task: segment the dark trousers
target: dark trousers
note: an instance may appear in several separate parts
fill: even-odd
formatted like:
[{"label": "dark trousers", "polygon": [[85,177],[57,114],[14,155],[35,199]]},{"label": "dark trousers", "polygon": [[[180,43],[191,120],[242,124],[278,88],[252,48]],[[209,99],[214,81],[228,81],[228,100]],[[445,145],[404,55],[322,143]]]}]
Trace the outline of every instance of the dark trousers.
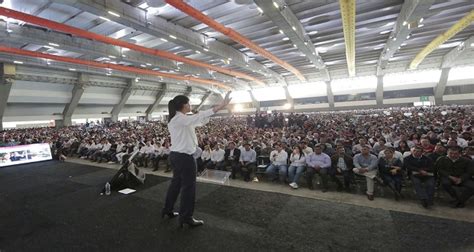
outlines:
[{"label": "dark trousers", "polygon": [[306,176],[308,185],[311,189],[313,187],[312,182],[314,176],[317,172],[320,175],[321,179],[321,183],[323,188],[328,189],[328,175],[338,186],[338,188],[342,188],[342,184],[339,180],[335,175],[335,170],[331,168],[321,168],[317,170],[313,168],[308,168],[307,171]]},{"label": "dark trousers", "polygon": [[381,176],[384,183],[390,187],[390,189],[399,193],[401,192],[402,184],[402,175],[400,174],[393,175],[384,173],[380,175]]},{"label": "dark trousers", "polygon": [[250,163],[248,163],[244,165],[240,165],[238,169],[238,170],[241,174],[245,181],[250,181],[251,175],[251,174],[255,172],[256,168],[256,163],[254,162]]},{"label": "dark trousers", "polygon": [[[442,177],[441,179],[441,183],[444,189],[455,199],[459,202],[462,203],[466,202],[474,193],[474,181],[472,180],[467,180],[458,185],[454,185],[454,183],[447,177]],[[455,187],[456,188],[458,188],[460,192],[456,191]]]},{"label": "dark trousers", "polygon": [[172,169],[173,169],[173,177],[167,192],[164,209],[163,212],[168,213],[173,211],[174,205],[181,191],[181,198],[179,216],[181,220],[190,220],[193,216],[195,201],[196,175],[196,163],[192,155],[175,152],[171,152],[169,156]]},{"label": "dark trousers", "polygon": [[433,176],[424,176],[424,177],[412,175],[411,177],[416,193],[417,197],[421,200],[426,200],[431,203],[433,202],[433,198],[435,190],[435,180]]}]

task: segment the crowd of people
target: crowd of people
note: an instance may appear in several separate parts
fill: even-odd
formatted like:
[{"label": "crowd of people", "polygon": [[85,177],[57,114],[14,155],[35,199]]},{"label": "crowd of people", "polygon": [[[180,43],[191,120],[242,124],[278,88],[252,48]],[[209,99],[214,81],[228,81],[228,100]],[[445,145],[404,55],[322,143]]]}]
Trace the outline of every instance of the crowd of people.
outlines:
[{"label": "crowd of people", "polygon": [[[316,174],[320,179],[320,188],[325,193],[329,188],[329,181],[335,182],[338,190],[351,191],[355,175],[366,179],[368,200],[373,200],[376,181],[390,187],[397,201],[402,195],[402,180],[411,181],[422,206],[428,208],[433,204],[433,198],[436,187],[442,187],[452,198],[452,207],[463,207],[474,192],[474,141],[472,137],[474,121],[474,106],[432,106],[430,107],[379,109],[308,113],[259,113],[255,115],[215,117],[206,125],[196,129],[199,148],[194,155],[200,172],[206,168],[231,171],[231,178],[257,182],[263,178],[287,184],[294,189],[299,188],[303,176],[307,187],[314,189],[313,181]],[[95,162],[121,163],[135,153],[132,161],[138,166],[149,167],[157,171],[162,165],[167,172],[172,170],[168,161],[171,143],[165,122],[126,122],[73,126],[56,129],[50,128],[15,129],[0,132],[0,145],[12,145],[36,143],[49,143],[59,159],[75,156]]]}]

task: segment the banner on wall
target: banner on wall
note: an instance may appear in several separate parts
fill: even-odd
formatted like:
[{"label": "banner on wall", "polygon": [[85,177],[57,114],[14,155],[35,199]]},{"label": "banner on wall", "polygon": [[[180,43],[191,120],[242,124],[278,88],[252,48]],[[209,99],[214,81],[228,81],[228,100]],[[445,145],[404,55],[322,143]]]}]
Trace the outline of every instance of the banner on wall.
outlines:
[{"label": "banner on wall", "polygon": [[5,147],[0,147],[0,167],[36,162],[42,161],[51,160],[52,158],[51,150],[49,144],[45,143],[41,144],[22,145]]}]

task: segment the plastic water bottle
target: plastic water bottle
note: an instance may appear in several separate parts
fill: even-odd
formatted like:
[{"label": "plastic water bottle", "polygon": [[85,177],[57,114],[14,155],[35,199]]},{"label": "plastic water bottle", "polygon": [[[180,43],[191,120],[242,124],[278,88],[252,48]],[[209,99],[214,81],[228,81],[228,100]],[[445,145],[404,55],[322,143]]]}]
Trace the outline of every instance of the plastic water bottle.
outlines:
[{"label": "plastic water bottle", "polygon": [[111,193],[111,189],[110,184],[108,181],[105,186],[105,193],[106,195],[110,195]]}]

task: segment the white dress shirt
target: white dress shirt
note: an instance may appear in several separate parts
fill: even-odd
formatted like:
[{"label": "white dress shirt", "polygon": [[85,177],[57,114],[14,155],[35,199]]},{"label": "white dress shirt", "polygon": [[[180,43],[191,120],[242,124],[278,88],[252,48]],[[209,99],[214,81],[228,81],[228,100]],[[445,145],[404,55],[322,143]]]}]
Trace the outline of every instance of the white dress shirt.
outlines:
[{"label": "white dress shirt", "polygon": [[168,129],[170,133],[171,141],[171,151],[176,152],[183,153],[191,155],[195,153],[198,142],[197,137],[195,132],[195,128],[204,124],[207,122],[209,117],[214,114],[213,109],[209,109],[198,113],[193,115],[186,115],[178,111],[177,111],[175,116],[172,118],[168,124]]},{"label": "white dress shirt", "polygon": [[204,161],[212,159],[211,158],[211,152],[207,150],[204,150],[201,155],[201,159]]},{"label": "white dress shirt", "polygon": [[270,155],[270,159],[272,163],[272,164],[277,165],[286,165],[287,163],[287,161],[288,155],[286,151],[282,150],[279,153],[277,150],[273,150]]},{"label": "white dress shirt", "polygon": [[211,161],[216,162],[220,162],[224,160],[225,152],[224,150],[220,149],[216,150],[213,150],[211,153]]}]

